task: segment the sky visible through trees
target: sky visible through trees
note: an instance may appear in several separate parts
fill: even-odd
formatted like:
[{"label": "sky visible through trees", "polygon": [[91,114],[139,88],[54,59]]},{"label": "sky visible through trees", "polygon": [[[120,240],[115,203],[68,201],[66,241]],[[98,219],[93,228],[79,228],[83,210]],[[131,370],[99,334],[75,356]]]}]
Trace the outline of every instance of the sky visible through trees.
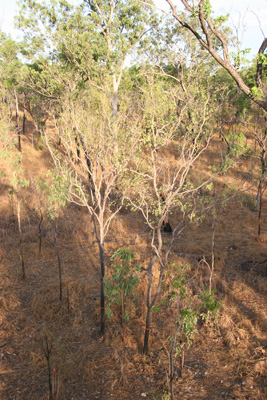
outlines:
[{"label": "sky visible through trees", "polygon": [[[238,29],[238,35],[243,48],[252,48],[249,58],[253,58],[256,54],[264,38],[267,34],[267,0],[258,0],[254,1],[250,0],[226,0],[222,2],[217,0],[213,0],[211,3],[214,10],[217,15],[230,13],[230,24]],[[0,0],[0,26],[2,31],[11,35],[13,39],[21,35],[21,32],[14,28],[14,16],[19,14],[18,13],[19,8],[17,0],[11,0],[7,2],[6,0]],[[155,3],[159,8],[168,9],[165,0],[156,0]],[[75,4],[79,4],[80,0],[70,0],[70,3]]]}]

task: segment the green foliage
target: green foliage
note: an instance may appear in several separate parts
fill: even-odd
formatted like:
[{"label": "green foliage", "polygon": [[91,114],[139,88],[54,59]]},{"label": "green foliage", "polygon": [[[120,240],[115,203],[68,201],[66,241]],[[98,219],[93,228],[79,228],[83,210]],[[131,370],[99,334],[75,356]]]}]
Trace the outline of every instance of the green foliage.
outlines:
[{"label": "green foliage", "polygon": [[171,400],[171,393],[166,391],[163,393],[163,395],[161,399],[162,400]]},{"label": "green foliage", "polygon": [[262,53],[258,53],[260,54],[257,54],[257,62],[260,64],[262,64],[262,66],[267,66],[267,55]]},{"label": "green foliage", "polygon": [[230,14],[226,14],[225,16],[220,16],[213,19],[213,21],[216,28],[217,26],[217,28],[223,24],[224,23],[228,21],[229,19]]},{"label": "green foliage", "polygon": [[[198,297],[193,295],[188,285],[189,277],[188,273],[190,269],[189,265],[179,267],[174,266],[175,277],[172,283],[172,290],[170,296],[172,303],[177,303],[177,311],[176,320],[177,328],[179,329],[177,339],[178,346],[175,343],[175,355],[179,354],[182,350],[191,346],[195,337],[198,333],[198,319],[201,318],[205,322],[215,318],[221,306],[221,302],[218,302],[215,297],[215,291],[210,292],[207,290],[200,294]],[[172,337],[167,338],[171,344],[173,341]]]},{"label": "green foliage", "polygon": [[216,318],[218,312],[221,307],[221,301],[217,301],[215,295],[215,290],[212,290],[210,293],[208,289],[205,292],[200,295],[201,303],[199,307],[200,309],[205,310],[200,313],[200,315],[203,320],[203,321],[207,321],[212,318],[212,319]]},{"label": "green foliage", "polygon": [[41,200],[42,198],[42,206],[44,214],[47,212],[50,217],[53,221],[57,216],[60,209],[65,207],[68,201],[70,201],[69,193],[68,188],[68,181],[64,179],[61,175],[58,175],[55,171],[51,170],[47,173],[46,179],[40,178],[35,181],[37,191],[39,194]]},{"label": "green foliage", "polygon": [[212,11],[212,8],[209,0],[205,0],[204,3],[203,8],[204,14],[206,18],[211,15]]},{"label": "green foliage", "polygon": [[242,204],[252,211],[255,211],[256,204],[257,202],[254,196],[250,194],[246,193],[243,193],[240,195]]},{"label": "green foliage", "polygon": [[112,310],[114,304],[120,305],[124,311],[123,319],[129,320],[130,314],[130,310],[126,309],[127,301],[130,297],[132,293],[136,294],[135,290],[136,286],[139,281],[138,273],[140,270],[140,265],[133,265],[134,260],[134,256],[133,252],[122,247],[115,251],[111,258],[112,262],[111,266],[113,270],[112,276],[111,278],[105,277],[104,282],[105,287],[104,292],[107,298],[107,303],[106,312],[109,318],[113,315]]},{"label": "green foliage", "polygon": [[19,47],[17,43],[12,39],[8,36],[1,32],[0,41],[0,64],[1,80],[1,84],[7,89],[12,89],[18,85],[19,78],[20,74],[21,62],[18,57]]},{"label": "green foliage", "polygon": [[251,50],[250,48],[245,48],[247,49],[239,50],[236,52],[231,52],[230,55],[233,61],[233,63],[236,69],[239,69],[244,67],[245,65],[250,63],[250,61],[245,57],[250,54]]},{"label": "green foliage", "polygon": [[256,100],[260,100],[264,98],[264,94],[263,94],[261,89],[258,87],[255,86],[251,88],[251,97]]},{"label": "green foliage", "polygon": [[197,311],[190,308],[186,309],[181,309],[180,311],[180,315],[182,319],[182,323],[181,332],[183,333],[185,342],[187,347],[190,347],[194,339],[194,337],[197,332],[196,325],[197,325],[198,317]]},{"label": "green foliage", "polygon": [[228,143],[228,147],[227,154],[225,155],[221,165],[221,170],[224,174],[230,168],[235,167],[240,157],[244,155],[250,151],[250,147],[246,143],[246,136],[241,132],[237,133],[234,133],[230,130],[227,135],[225,135],[226,138]]}]

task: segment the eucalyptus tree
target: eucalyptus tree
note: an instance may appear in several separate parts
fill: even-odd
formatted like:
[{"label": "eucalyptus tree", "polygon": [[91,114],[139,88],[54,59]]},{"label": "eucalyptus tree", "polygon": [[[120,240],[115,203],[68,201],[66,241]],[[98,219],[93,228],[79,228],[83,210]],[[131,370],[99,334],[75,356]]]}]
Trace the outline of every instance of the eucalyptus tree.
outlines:
[{"label": "eucalyptus tree", "polygon": [[8,110],[7,113],[11,121],[13,113],[15,111],[16,119],[16,123],[15,132],[18,139],[18,148],[21,152],[21,130],[19,122],[19,109],[18,88],[20,83],[21,75],[20,73],[21,63],[18,57],[19,49],[18,43],[3,33],[1,33],[0,40],[0,82],[1,94],[0,92],[1,100],[1,108],[4,109],[6,104]]},{"label": "eucalyptus tree", "polygon": [[[124,197],[124,186],[119,184],[125,173],[126,168],[138,146],[138,138],[140,134],[138,107],[131,94],[121,93],[120,112],[118,112],[118,93],[126,60],[135,51],[141,40],[149,30],[155,18],[152,12],[147,11],[145,6],[134,0],[99,0],[85,1],[79,6],[75,7],[66,1],[36,2],[29,0],[23,0],[20,13],[17,20],[19,26],[25,31],[25,56],[40,66],[58,86],[58,94],[50,113],[57,122],[64,156],[62,159],[55,149],[49,132],[46,132],[46,141],[55,162],[57,171],[65,181],[68,188],[68,200],[86,207],[93,222],[95,235],[99,248],[101,276],[101,333],[105,330],[104,315],[104,294],[103,281],[105,273],[105,255],[104,244],[111,222],[121,207]],[[43,96],[47,95],[45,85],[35,86],[35,91]],[[116,195],[118,188],[123,192],[120,196]]]},{"label": "eucalyptus tree", "polygon": [[212,12],[212,6],[209,0],[190,1],[186,0],[182,0],[177,3],[182,3],[183,10],[181,12],[172,0],[166,0],[170,8],[170,13],[175,20],[184,28],[190,32],[194,36],[205,51],[207,51],[218,64],[223,67],[234,80],[240,90],[261,108],[267,111],[267,93],[263,75],[264,69],[267,63],[266,55],[264,53],[267,47],[267,39],[265,39],[259,48],[257,63],[257,68],[255,72],[255,79],[254,86],[250,87],[244,80],[239,70],[239,61],[242,54],[239,50],[236,58],[232,59],[229,49],[229,39],[224,30],[224,23],[228,18],[227,16],[213,17]]},{"label": "eucalyptus tree", "polygon": [[[199,158],[208,147],[213,134],[212,126],[216,115],[218,104],[212,96],[216,94],[210,90],[208,83],[198,75],[194,79],[189,70],[185,75],[181,86],[179,79],[175,79],[175,85],[166,75],[158,79],[159,68],[146,72],[146,84],[142,86],[143,92],[142,102],[144,115],[144,128],[142,160],[131,168],[131,192],[127,199],[133,208],[141,213],[151,233],[151,248],[152,252],[147,271],[147,311],[143,353],[148,353],[148,349],[153,308],[160,292],[165,270],[170,258],[170,254],[175,240],[185,227],[185,222],[195,217],[198,206],[197,193],[201,187],[209,187],[214,175],[210,169],[204,172],[201,180],[195,179],[192,174],[193,168]],[[165,234],[163,227],[167,220],[171,223],[172,232]],[[159,272],[158,278],[155,278],[154,273],[155,267]]]},{"label": "eucalyptus tree", "polygon": [[110,98],[95,88],[91,86],[88,90],[81,91],[77,97],[73,98],[72,93],[65,93],[64,106],[60,116],[59,122],[61,129],[61,140],[60,151],[54,139],[53,132],[46,131],[46,142],[55,163],[56,172],[64,186],[63,193],[67,201],[72,202],[86,209],[93,222],[94,232],[99,251],[100,271],[100,280],[101,334],[105,329],[105,305],[104,288],[105,266],[105,242],[111,223],[119,212],[124,202],[125,193],[129,187],[127,176],[129,163],[134,160],[140,149],[141,126],[141,119],[135,99],[127,93],[121,99],[121,106],[116,118],[112,114],[110,106]]},{"label": "eucalyptus tree", "polygon": [[21,9],[17,21],[17,25],[24,30],[26,53],[34,60],[41,55],[50,53],[51,62],[59,61],[64,68],[61,72],[62,79],[66,69],[78,72],[80,77],[80,84],[91,85],[106,93],[110,98],[113,115],[117,115],[118,107],[118,92],[121,81],[125,63],[143,42],[141,41],[156,23],[157,18],[154,13],[136,0],[84,0],[80,5],[75,7],[66,1],[34,2],[30,0],[21,0]]}]

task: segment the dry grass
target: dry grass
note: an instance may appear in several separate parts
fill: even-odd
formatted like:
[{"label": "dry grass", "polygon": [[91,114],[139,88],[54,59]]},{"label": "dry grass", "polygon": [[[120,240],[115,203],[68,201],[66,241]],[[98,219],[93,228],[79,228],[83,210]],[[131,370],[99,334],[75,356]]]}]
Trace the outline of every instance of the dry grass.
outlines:
[{"label": "dry grass", "polygon": [[[99,316],[100,306],[98,252],[90,219],[84,211],[72,206],[63,211],[58,221],[59,249],[63,271],[63,301],[59,301],[59,287],[57,257],[54,245],[54,224],[46,217],[43,224],[43,248],[40,256],[38,250],[38,220],[36,212],[39,200],[35,190],[25,189],[20,197],[23,235],[23,246],[27,277],[26,281],[22,281],[19,257],[19,236],[10,198],[8,194],[9,181],[4,178],[1,196],[0,212],[3,217],[0,224],[0,236],[3,240],[0,250],[0,356],[0,395],[3,400],[33,400],[48,399],[48,379],[47,362],[42,347],[45,337],[51,338],[52,348],[51,357],[53,400],[112,399],[121,400],[142,399],[141,393],[149,393],[147,397],[160,400],[167,387],[169,368],[169,348],[168,336],[173,334],[175,327],[175,304],[169,302],[173,275],[165,276],[163,288],[158,301],[161,306],[159,312],[153,314],[149,357],[145,357],[142,353],[146,308],[146,270],[151,254],[149,243],[149,233],[140,216],[123,209],[112,226],[106,245],[107,263],[115,250],[122,245],[134,251],[136,262],[141,264],[141,281],[137,288],[138,300],[133,300],[136,308],[135,314],[126,325],[126,338],[124,343],[121,332],[119,309],[108,323],[104,339],[99,337]],[[185,354],[185,378],[179,379],[179,356],[176,361],[176,387],[177,399],[200,399],[247,398],[262,400],[266,398],[267,298],[265,268],[263,264],[245,264],[249,261],[266,259],[267,225],[267,207],[264,200],[262,237],[257,239],[257,214],[252,211],[248,200],[237,196],[225,207],[218,209],[215,239],[215,271],[213,285],[223,303],[217,322],[202,326],[193,346]],[[210,263],[212,230],[212,217],[208,216],[199,225],[191,224],[176,241],[171,256],[171,261],[176,265],[191,264],[190,287],[195,300],[201,288],[207,286],[209,273],[207,265],[198,262],[204,255]],[[44,177],[51,163],[45,150],[36,151],[26,139],[23,143],[27,157],[23,162],[26,177],[32,181],[37,177]],[[241,187],[245,177],[251,173],[252,161],[245,160],[228,178],[221,176],[216,186],[216,195],[223,190],[233,191],[233,186]],[[217,157],[221,142],[215,138],[212,149],[199,162],[199,174],[210,160]],[[159,271],[155,266],[153,278],[157,282]],[[174,214],[170,217],[174,223],[180,217]],[[247,193],[255,198],[255,187]]]}]

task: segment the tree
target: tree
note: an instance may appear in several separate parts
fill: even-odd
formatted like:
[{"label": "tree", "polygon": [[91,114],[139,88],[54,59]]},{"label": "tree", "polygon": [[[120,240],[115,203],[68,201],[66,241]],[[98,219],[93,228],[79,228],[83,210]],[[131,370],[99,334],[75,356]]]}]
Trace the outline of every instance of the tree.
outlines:
[{"label": "tree", "polygon": [[205,50],[211,55],[214,60],[226,70],[235,81],[240,90],[262,108],[267,112],[267,94],[266,89],[264,86],[262,77],[263,67],[266,63],[266,56],[263,54],[267,46],[267,39],[265,39],[260,47],[259,51],[257,67],[257,72],[255,76],[257,82],[253,88],[251,88],[246,84],[238,70],[238,66],[233,66],[231,62],[227,37],[221,28],[221,26],[227,19],[227,17],[212,18],[212,11],[210,2],[206,0],[201,0],[196,3],[185,0],[180,0],[183,4],[185,12],[178,12],[172,0],[166,0],[170,7],[173,18],[183,27],[191,32]]},{"label": "tree", "polygon": [[[26,32],[24,47],[27,56],[35,60],[50,49],[50,57],[54,62],[59,61],[63,67],[59,75],[53,74],[54,79],[64,81],[64,74],[70,71],[80,76],[79,85],[92,85],[100,90],[110,97],[113,116],[117,115],[118,107],[118,92],[126,59],[130,57],[139,45],[141,40],[155,23],[156,18],[153,12],[146,9],[144,5],[135,0],[84,0],[80,6],[74,7],[66,1],[52,1],[48,4],[29,0],[22,0],[22,6],[17,21],[18,26]],[[38,29],[41,24],[42,30]]]},{"label": "tree", "polygon": [[131,160],[135,158],[135,153],[139,151],[139,146],[141,131],[139,127],[140,123],[138,115],[138,108],[132,96],[127,93],[121,103],[121,108],[116,119],[112,114],[109,97],[92,87],[80,93],[76,99],[72,98],[72,93],[67,93],[62,105],[63,109],[59,121],[61,128],[61,144],[59,152],[52,133],[46,132],[46,142],[54,161],[56,169],[65,185],[64,193],[67,200],[86,208],[93,222],[95,237],[98,245],[101,275],[101,334],[105,329],[105,303],[104,288],[105,266],[105,240],[111,223],[120,210],[124,202],[125,192],[128,188],[126,183],[127,167]]},{"label": "tree", "polygon": [[[133,208],[141,213],[151,233],[151,247],[152,253],[147,272],[148,279],[147,292],[147,311],[143,353],[148,353],[148,347],[151,324],[152,312],[159,294],[164,274],[175,238],[180,234],[183,229],[186,218],[194,218],[196,211],[196,202],[195,197],[199,189],[212,181],[212,172],[201,181],[195,182],[190,180],[191,169],[199,157],[207,148],[213,134],[210,128],[216,113],[209,88],[205,88],[206,82],[200,77],[192,81],[189,70],[183,82],[184,91],[179,83],[175,85],[167,78],[157,79],[158,69],[146,72],[146,84],[143,88],[144,131],[143,142],[142,158],[131,171],[131,192],[127,199]],[[171,220],[172,228],[171,235],[163,240],[163,224],[171,213],[176,213],[176,218]],[[156,283],[153,277],[153,268],[158,263],[159,277]],[[171,160],[165,155],[172,150]]]},{"label": "tree", "polygon": [[[185,355],[185,351],[191,347],[195,337],[198,333],[199,328],[198,321],[206,322],[216,317],[217,313],[221,306],[221,302],[217,302],[213,291],[209,289],[204,291],[198,287],[193,291],[191,287],[196,285],[193,278],[189,276],[190,266],[186,265],[184,266],[172,266],[173,271],[172,272],[170,267],[168,273],[173,272],[173,277],[171,284],[170,303],[174,304],[176,309],[174,313],[176,319],[175,323],[176,325],[174,335],[169,337],[168,339],[170,343],[169,364],[169,385],[171,397],[172,400],[174,399],[174,389],[173,385],[175,377],[174,361],[179,353],[181,359],[180,366],[180,374],[183,378],[183,372]],[[198,294],[193,295],[194,291]]]},{"label": "tree", "polygon": [[132,265],[134,260],[134,254],[130,250],[123,248],[119,248],[113,255],[111,258],[112,262],[111,266],[113,270],[113,274],[111,278],[105,277],[104,283],[105,285],[105,293],[107,297],[108,301],[108,305],[106,311],[109,317],[113,316],[112,315],[112,310],[114,303],[120,306],[121,310],[121,324],[123,341],[125,341],[125,321],[129,320],[130,316],[129,317],[130,312],[126,306],[127,301],[132,292],[135,292],[135,288],[139,280],[138,271],[140,271],[140,265]]},{"label": "tree", "polygon": [[[154,15],[145,11],[145,6],[134,0],[120,1],[97,0],[86,1],[79,7],[74,7],[65,1],[52,1],[48,4],[24,0],[18,20],[18,25],[25,30],[25,55],[42,70],[38,84],[32,85],[33,91],[47,97],[47,88],[41,80],[42,75],[50,77],[59,87],[59,93],[50,112],[56,122],[64,155],[63,159],[54,146],[53,139],[49,133],[46,134],[46,141],[54,160],[58,173],[64,178],[69,191],[68,200],[86,207],[92,219],[96,239],[99,247],[101,278],[101,333],[104,333],[104,296],[105,256],[104,243],[111,221],[119,211],[123,203],[125,187],[120,182],[134,153],[138,150],[140,135],[138,109],[134,109],[131,93],[123,94],[120,101],[121,112],[118,112],[118,90],[121,82],[125,60],[135,49],[140,40],[149,29],[150,15],[153,21]],[[115,194],[122,188],[120,197]],[[129,97],[129,102],[124,100]]]},{"label": "tree", "polygon": [[10,119],[12,119],[13,112],[15,111],[16,119],[15,133],[17,137],[18,143],[18,150],[21,151],[21,128],[19,122],[19,111],[18,88],[20,80],[20,75],[21,63],[18,57],[18,44],[9,37],[3,33],[1,33],[0,40],[0,61],[1,83],[1,96],[2,108],[3,104],[7,105]]}]

